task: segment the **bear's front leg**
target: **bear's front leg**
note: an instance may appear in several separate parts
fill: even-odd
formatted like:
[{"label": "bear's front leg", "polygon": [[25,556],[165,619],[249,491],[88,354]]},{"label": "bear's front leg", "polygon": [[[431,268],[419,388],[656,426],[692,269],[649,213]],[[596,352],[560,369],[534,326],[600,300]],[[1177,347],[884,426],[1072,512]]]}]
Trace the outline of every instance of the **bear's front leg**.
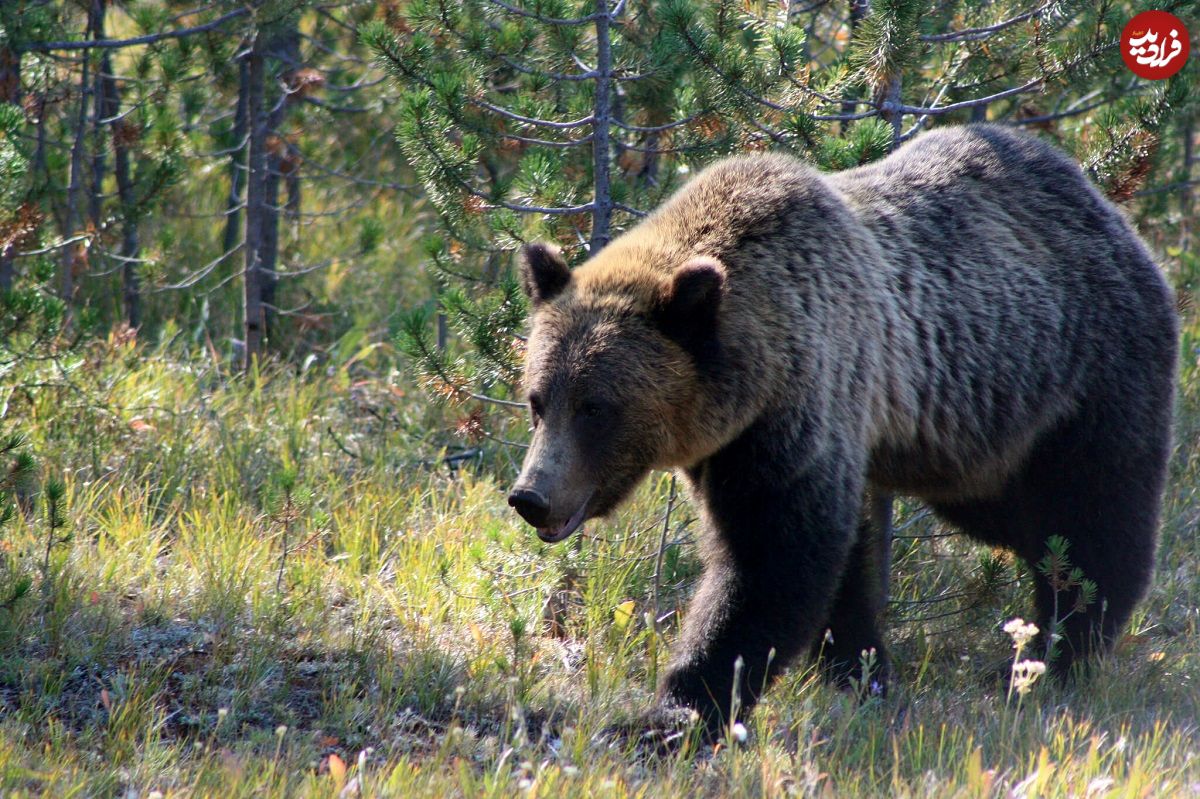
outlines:
[{"label": "bear's front leg", "polygon": [[735,686],[735,664],[740,656],[743,664],[736,687],[742,712],[748,711],[775,675],[811,644],[827,618],[855,537],[863,484],[862,471],[853,459],[832,455],[804,465],[803,471],[789,476],[773,470],[781,464],[759,461],[772,448],[742,447],[736,443],[692,471],[697,499],[703,503],[707,526],[704,548],[705,571],[699,588],[686,613],[677,653],[659,691],[664,702],[692,707],[700,713],[709,734],[715,736],[729,721]]}]

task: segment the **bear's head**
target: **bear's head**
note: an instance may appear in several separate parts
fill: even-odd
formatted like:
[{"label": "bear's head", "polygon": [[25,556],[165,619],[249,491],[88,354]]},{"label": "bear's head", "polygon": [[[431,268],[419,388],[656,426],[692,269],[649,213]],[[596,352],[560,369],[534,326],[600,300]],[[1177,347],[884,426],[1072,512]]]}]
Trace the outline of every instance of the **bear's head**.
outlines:
[{"label": "bear's head", "polygon": [[613,246],[572,273],[556,248],[534,243],[521,250],[520,275],[533,311],[527,350],[525,385],[535,432],[509,502],[546,543],[564,540],[586,520],[611,512],[652,469],[692,464],[703,456],[705,436],[703,365],[715,357],[720,306],[725,284],[725,267],[713,257],[690,257],[672,269],[652,269],[640,260],[636,251]]}]

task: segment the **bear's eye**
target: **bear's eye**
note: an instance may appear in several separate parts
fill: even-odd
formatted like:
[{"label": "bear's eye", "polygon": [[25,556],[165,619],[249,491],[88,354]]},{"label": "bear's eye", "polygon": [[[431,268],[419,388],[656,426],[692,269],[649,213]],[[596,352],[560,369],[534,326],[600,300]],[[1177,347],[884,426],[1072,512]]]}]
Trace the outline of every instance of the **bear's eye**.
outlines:
[{"label": "bear's eye", "polygon": [[610,408],[608,404],[598,401],[584,401],[579,408],[579,415],[588,419],[599,419],[605,417],[609,412]]},{"label": "bear's eye", "polygon": [[540,396],[536,395],[530,395],[529,402],[532,420],[534,427],[537,426],[543,414],[544,407]]}]

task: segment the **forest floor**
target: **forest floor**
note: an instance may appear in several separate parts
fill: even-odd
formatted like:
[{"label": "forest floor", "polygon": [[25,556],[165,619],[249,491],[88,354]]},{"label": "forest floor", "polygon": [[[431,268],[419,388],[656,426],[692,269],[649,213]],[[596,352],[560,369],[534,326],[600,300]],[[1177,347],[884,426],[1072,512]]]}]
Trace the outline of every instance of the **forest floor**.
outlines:
[{"label": "forest floor", "polygon": [[709,795],[1134,797],[1200,795],[1200,388],[1195,323],[1185,337],[1178,430],[1154,589],[1114,654],[1093,677],[1065,688],[1039,680],[1025,696],[1010,696],[998,675],[1014,655],[1004,622],[1029,613],[1029,574],[1004,554],[970,545],[915,506],[901,505],[889,633],[898,673],[890,696],[860,700],[829,688],[801,665],[774,687],[752,718],[745,742],[651,759],[611,731],[647,708],[698,567],[692,540],[695,517],[684,499],[670,504],[671,476],[655,475],[617,517],[564,544],[543,546],[504,504],[504,483],[520,453],[490,450],[483,461],[437,451],[427,433],[437,412],[402,378],[343,362],[304,373],[276,368],[235,380],[221,363],[116,339],[90,347],[19,423],[46,477],[61,476],[66,490],[52,524],[45,493],[27,498],[0,541],[0,585],[29,587],[0,605],[0,794],[16,797],[582,796],[661,797]]}]

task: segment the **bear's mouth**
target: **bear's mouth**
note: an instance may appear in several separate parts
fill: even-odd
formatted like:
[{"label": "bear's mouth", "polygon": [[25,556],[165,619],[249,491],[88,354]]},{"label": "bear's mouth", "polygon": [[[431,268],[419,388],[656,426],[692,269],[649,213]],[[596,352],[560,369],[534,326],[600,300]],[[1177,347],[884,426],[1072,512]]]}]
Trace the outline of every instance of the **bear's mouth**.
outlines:
[{"label": "bear's mouth", "polygon": [[567,538],[581,526],[587,517],[586,513],[591,497],[590,494],[571,517],[561,525],[556,527],[536,527],[538,538],[545,543],[554,543],[559,542]]}]

